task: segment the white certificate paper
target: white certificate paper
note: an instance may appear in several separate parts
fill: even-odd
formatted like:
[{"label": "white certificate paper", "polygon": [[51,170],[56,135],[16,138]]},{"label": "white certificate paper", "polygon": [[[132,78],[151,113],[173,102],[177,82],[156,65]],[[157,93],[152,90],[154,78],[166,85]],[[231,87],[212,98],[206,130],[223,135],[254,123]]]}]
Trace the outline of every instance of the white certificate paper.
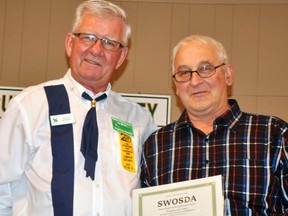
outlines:
[{"label": "white certificate paper", "polygon": [[204,216],[223,216],[223,203],[222,180],[222,175],[193,180],[146,188],[137,189],[133,191],[133,216]]}]

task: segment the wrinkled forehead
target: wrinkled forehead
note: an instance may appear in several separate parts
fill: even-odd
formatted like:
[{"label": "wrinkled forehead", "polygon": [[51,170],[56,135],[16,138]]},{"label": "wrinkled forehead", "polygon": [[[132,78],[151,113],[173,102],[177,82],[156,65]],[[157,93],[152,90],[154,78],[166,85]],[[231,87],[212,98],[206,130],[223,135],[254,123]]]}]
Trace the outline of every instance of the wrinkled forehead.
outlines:
[{"label": "wrinkled forehead", "polygon": [[219,57],[217,53],[216,49],[213,45],[204,43],[197,41],[188,41],[181,46],[177,52],[175,56],[175,65],[176,67],[182,64],[197,65],[201,62],[209,62],[213,63],[214,62],[219,61]]}]

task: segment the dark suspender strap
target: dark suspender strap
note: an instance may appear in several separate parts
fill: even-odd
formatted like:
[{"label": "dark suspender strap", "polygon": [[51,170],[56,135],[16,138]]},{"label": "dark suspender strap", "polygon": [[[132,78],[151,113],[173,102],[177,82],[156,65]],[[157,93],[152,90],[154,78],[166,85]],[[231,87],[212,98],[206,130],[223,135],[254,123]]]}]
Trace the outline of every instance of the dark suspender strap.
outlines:
[{"label": "dark suspender strap", "polygon": [[[73,131],[72,124],[61,125],[57,126],[52,126],[50,121],[51,134],[51,144],[53,161],[52,167],[53,173],[51,185],[52,199],[54,212],[54,216],[73,216],[74,173],[74,161],[73,138]],[[70,108],[68,96],[64,85],[57,85],[55,86],[48,86],[44,87],[46,94],[48,102],[49,108],[49,120],[50,120],[50,116],[70,113]]]}]

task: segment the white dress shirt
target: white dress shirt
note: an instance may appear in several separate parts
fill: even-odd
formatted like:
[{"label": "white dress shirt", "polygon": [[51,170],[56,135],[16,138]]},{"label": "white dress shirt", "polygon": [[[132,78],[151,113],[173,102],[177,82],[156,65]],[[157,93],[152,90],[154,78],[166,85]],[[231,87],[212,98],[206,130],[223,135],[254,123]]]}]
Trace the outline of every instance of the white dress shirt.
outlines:
[{"label": "white dress shirt", "polygon": [[[75,216],[127,216],[132,215],[132,190],[140,186],[139,182],[140,168],[140,157],[143,143],[152,132],[157,129],[150,113],[137,104],[126,99],[111,90],[110,83],[106,91],[107,99],[98,102],[96,107],[99,131],[98,156],[94,181],[87,177],[84,169],[84,158],[80,150],[83,123],[91,102],[81,98],[81,94],[85,91],[93,97],[98,97],[83,87],[72,78],[69,70],[62,79],[51,81],[35,86],[27,88],[9,102],[8,107],[0,121],[0,215],[19,216],[53,216],[53,210],[51,193],[52,163],[49,116],[48,103],[43,86],[64,84],[68,94],[70,104],[71,114],[76,118],[73,124],[74,146],[74,196],[73,211]],[[132,124],[134,135],[132,139],[136,172],[129,172],[122,166],[119,133],[112,127],[112,117]]]}]

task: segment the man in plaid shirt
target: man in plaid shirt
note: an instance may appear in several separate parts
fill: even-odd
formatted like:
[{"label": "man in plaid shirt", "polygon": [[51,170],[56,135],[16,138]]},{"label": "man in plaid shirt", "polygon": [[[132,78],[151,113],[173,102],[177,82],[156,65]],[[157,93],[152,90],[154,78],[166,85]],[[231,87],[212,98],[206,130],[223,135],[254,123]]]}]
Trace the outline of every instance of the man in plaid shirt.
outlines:
[{"label": "man in plaid shirt", "polygon": [[279,118],[242,112],[236,101],[227,97],[227,88],[233,84],[233,67],[229,62],[225,49],[221,43],[210,37],[198,35],[192,35],[180,41],[173,50],[173,78],[176,88],[176,92],[185,107],[184,111],[178,120],[160,129],[152,134],[145,143],[142,160],[142,170],[141,179],[142,187],[154,186],[218,175],[223,175],[224,215],[239,215],[243,216],[254,215],[288,215],[288,124]]}]

